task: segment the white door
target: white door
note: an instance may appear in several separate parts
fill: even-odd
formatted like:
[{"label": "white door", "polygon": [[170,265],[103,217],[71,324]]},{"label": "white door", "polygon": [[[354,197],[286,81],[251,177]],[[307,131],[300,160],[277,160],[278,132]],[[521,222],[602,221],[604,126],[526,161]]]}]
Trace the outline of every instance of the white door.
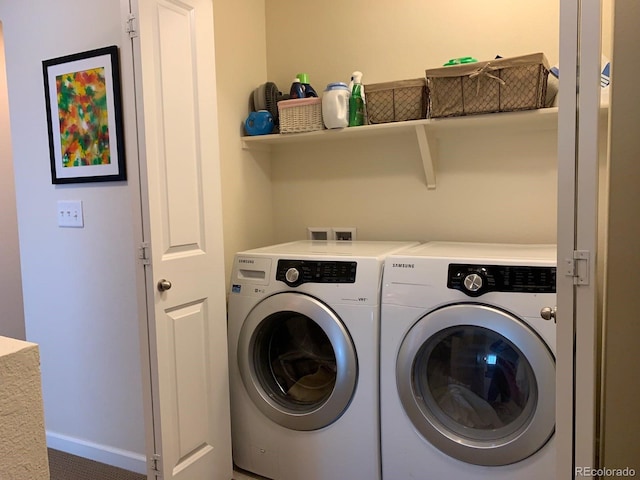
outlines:
[{"label": "white door", "polygon": [[558,454],[557,479],[575,478],[579,468],[595,468],[597,373],[598,364],[597,353],[597,323],[598,183],[600,101],[601,31],[601,0],[560,0],[560,63],[561,77],[559,99],[558,156],[558,270],[557,281],[558,293],[557,316],[557,390],[556,430]]},{"label": "white door", "polygon": [[212,0],[138,0],[132,4],[138,36],[132,39],[136,85],[144,237],[150,248],[150,263],[145,269],[148,311],[149,357],[151,372],[151,393],[153,432],[146,437],[153,440],[155,458],[150,461],[149,478],[159,476],[166,480],[223,480],[232,476],[227,357],[225,290],[221,203]]}]

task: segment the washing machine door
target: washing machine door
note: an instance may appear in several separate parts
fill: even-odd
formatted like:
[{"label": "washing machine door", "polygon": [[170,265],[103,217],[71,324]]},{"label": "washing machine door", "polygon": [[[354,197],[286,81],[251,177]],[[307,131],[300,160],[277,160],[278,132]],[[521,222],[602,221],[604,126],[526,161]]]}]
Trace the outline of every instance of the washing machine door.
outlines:
[{"label": "washing machine door", "polygon": [[239,336],[237,358],[242,379],[249,396],[262,413],[281,426],[295,430],[314,430],[322,428],[336,421],[348,407],[356,387],[358,366],[355,348],[344,324],[333,310],[315,298],[301,293],[287,292],[268,297],[255,306],[245,320]]},{"label": "washing machine door", "polygon": [[420,319],[406,335],[399,350],[396,367],[397,388],[404,409],[417,430],[430,443],[450,456],[467,463],[491,466],[512,464],[528,457],[543,447],[553,434],[555,427],[555,360],[545,342],[529,327],[514,315],[493,307],[475,304],[456,304],[437,309]]}]

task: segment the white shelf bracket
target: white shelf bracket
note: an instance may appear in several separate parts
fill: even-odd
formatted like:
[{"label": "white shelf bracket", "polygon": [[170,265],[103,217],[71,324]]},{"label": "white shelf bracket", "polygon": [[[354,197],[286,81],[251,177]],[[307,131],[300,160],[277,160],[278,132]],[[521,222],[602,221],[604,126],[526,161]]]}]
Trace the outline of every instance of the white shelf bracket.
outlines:
[{"label": "white shelf bracket", "polygon": [[416,125],[415,130],[424,170],[427,187],[429,189],[436,189],[436,179],[435,174],[434,161],[437,157],[437,140],[434,134],[428,130],[427,125]]}]

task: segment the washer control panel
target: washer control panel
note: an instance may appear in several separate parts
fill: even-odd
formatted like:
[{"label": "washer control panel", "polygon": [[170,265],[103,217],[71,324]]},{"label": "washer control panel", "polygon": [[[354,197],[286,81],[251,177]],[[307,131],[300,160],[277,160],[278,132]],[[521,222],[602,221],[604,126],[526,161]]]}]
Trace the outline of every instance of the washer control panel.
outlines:
[{"label": "washer control panel", "polygon": [[543,293],[556,293],[556,267],[511,266],[499,265],[455,264],[449,264],[448,270],[447,287],[461,291],[470,297],[477,297],[489,292]]},{"label": "washer control panel", "polygon": [[341,261],[317,261],[295,260],[282,259],[278,261],[276,273],[276,280],[281,281],[290,286],[298,286],[304,283],[355,283],[356,279],[357,262]]}]

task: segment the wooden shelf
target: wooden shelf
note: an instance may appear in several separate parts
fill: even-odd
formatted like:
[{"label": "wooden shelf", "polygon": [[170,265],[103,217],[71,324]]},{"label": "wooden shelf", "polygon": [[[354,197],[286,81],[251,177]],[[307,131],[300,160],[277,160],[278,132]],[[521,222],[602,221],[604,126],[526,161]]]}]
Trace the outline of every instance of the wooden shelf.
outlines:
[{"label": "wooden shelf", "polygon": [[414,133],[419,149],[425,175],[427,188],[435,190],[436,184],[435,166],[437,162],[438,148],[438,138],[448,132],[454,132],[461,129],[485,129],[500,130],[509,133],[527,130],[557,130],[558,108],[552,107],[536,110],[474,115],[435,119],[428,119],[389,123],[339,129],[323,130],[305,133],[277,134],[242,137],[243,149],[271,152],[275,148],[284,145],[364,138],[372,136],[391,136],[409,132]]}]

